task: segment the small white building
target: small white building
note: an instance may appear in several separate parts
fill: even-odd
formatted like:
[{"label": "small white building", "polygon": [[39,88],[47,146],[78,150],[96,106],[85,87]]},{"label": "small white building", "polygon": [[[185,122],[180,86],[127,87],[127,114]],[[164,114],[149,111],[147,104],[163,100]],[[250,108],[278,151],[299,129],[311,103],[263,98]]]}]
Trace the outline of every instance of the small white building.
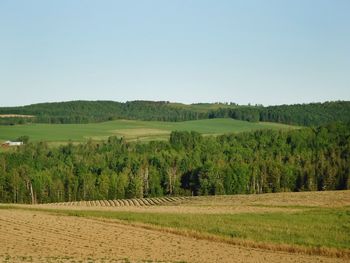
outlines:
[{"label": "small white building", "polygon": [[7,141],[1,145],[7,147],[19,146],[23,145],[23,142],[16,142],[10,141]]}]

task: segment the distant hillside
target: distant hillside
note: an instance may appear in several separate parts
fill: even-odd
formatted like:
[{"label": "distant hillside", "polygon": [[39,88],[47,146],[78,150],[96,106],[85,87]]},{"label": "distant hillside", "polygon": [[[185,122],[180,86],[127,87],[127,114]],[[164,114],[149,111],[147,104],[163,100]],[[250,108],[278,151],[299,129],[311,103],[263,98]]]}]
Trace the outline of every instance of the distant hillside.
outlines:
[{"label": "distant hillside", "polygon": [[284,123],[291,124],[295,124],[307,126],[315,126],[321,125],[332,122],[350,122],[350,101],[338,101],[336,102],[314,103],[308,104],[286,105],[276,106],[272,106],[264,108],[260,112],[260,121],[268,121]]},{"label": "distant hillside", "polygon": [[274,122],[294,125],[309,126],[317,126],[335,122],[350,122],[350,101],[336,101],[334,102],[316,103],[304,104],[284,105],[264,107],[260,106],[240,106],[230,109],[226,109],[222,108],[215,111],[210,111],[209,116],[210,118],[225,117],[229,117],[235,119],[251,121],[257,121]]},{"label": "distant hillside", "polygon": [[215,119],[207,119],[190,121],[178,122],[141,121],[137,120],[117,120],[100,123],[78,124],[63,125],[59,124],[44,124],[22,125],[10,126],[0,125],[0,141],[15,140],[24,136],[30,137],[30,141],[38,141],[55,142],[56,145],[70,141],[79,142],[86,141],[90,139],[98,141],[102,140],[106,140],[111,136],[115,136],[122,137],[128,141],[135,141],[168,140],[169,136],[172,131],[194,131],[204,135],[217,135],[231,133],[251,132],[257,130],[290,130],[297,127],[281,124],[260,122],[256,123],[230,119],[231,118],[217,118]]},{"label": "distant hillside", "polygon": [[230,118],[254,122],[261,121],[275,122],[289,124],[311,126],[322,125],[331,122],[350,122],[350,101],[341,101],[318,103],[288,105],[272,106],[267,107],[259,106],[242,106],[234,104],[212,103],[204,103],[187,105],[179,103],[171,103],[163,101],[132,101],[124,103],[109,101],[71,101],[69,102],[45,103],[16,107],[6,107],[0,108],[0,114],[34,115],[36,118],[0,118],[0,124],[20,124],[28,122],[51,123],[84,123],[99,122],[117,119],[152,120],[157,121],[181,121],[214,118]]},{"label": "distant hillside", "polygon": [[[100,122],[109,120],[120,119],[156,120],[167,121],[177,121],[201,119],[206,118],[205,114],[196,113],[193,110],[182,108],[169,107],[169,103],[165,102],[135,101],[123,103],[111,101],[72,101],[68,102],[48,103],[35,104],[19,107],[14,107],[0,108],[0,114],[23,114],[36,116],[35,120],[18,120],[20,123],[26,121],[31,121],[43,123],[79,123]],[[14,118],[6,122],[17,122]],[[0,120],[4,123],[6,120]]]},{"label": "distant hillside", "polygon": [[14,114],[33,115],[37,117],[31,120],[27,120],[15,118],[0,119],[0,123],[5,124],[30,122],[49,123],[83,123],[98,122],[110,120],[121,119],[147,120],[164,121],[180,121],[204,119],[209,118],[208,110],[217,109],[231,106],[224,104],[198,104],[188,105],[177,103],[175,104],[162,101],[134,101],[123,103],[111,101],[71,101],[69,102],[43,103],[30,105],[19,107],[8,107],[0,108],[0,114]]}]

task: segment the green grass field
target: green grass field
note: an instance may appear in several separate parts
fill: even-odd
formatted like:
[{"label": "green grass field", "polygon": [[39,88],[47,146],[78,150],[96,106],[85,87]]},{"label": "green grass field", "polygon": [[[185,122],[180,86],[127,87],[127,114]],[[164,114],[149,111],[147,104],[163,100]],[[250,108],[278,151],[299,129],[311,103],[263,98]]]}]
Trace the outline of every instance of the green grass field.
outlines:
[{"label": "green grass field", "polygon": [[25,135],[29,136],[31,141],[44,141],[60,143],[69,141],[80,142],[90,139],[95,140],[103,140],[113,135],[117,136],[124,137],[128,140],[135,140],[146,141],[162,139],[167,139],[171,131],[177,130],[196,131],[204,135],[215,135],[227,133],[235,133],[263,129],[291,129],[295,128],[294,126],[272,123],[253,123],[230,119],[208,119],[203,120],[180,122],[167,122],[147,121],[125,120],[119,120],[100,123],[80,124],[32,124],[9,126],[0,126],[0,141],[13,140],[21,136]]}]

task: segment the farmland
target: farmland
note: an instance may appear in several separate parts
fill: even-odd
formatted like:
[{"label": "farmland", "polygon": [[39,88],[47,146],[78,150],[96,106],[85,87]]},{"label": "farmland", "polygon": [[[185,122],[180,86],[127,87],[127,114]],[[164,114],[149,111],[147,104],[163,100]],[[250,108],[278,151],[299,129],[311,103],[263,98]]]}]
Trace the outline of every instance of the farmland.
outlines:
[{"label": "farmland", "polygon": [[36,205],[0,205],[0,242],[4,245],[0,246],[0,259],[5,261],[64,262],[80,261],[99,262],[119,261],[120,262],[256,262],[260,260],[275,262],[347,262],[350,256],[349,221],[350,191],[329,191],[325,192],[284,193],[273,194],[175,198],[171,201],[140,207],[136,201],[126,202],[124,206],[101,206],[102,202],[95,201],[88,206],[88,202]]},{"label": "farmland", "polygon": [[24,135],[29,136],[31,141],[41,141],[56,142],[60,143],[69,141],[78,142],[82,142],[89,139],[96,140],[104,140],[111,136],[115,136],[124,137],[128,140],[134,140],[147,141],[157,139],[168,139],[170,132],[174,130],[184,131],[196,131],[204,135],[215,135],[227,133],[234,133],[250,131],[261,129],[291,129],[296,127],[294,126],[272,123],[263,123],[265,122],[254,123],[230,119],[209,119],[202,120],[179,122],[138,121],[134,120],[119,120],[100,123],[78,124],[31,124],[8,126],[0,126],[0,141],[11,140]]},{"label": "farmland", "polygon": [[0,1],[0,263],[30,262],[51,263],[350,263],[350,49],[350,1],[199,1],[110,1],[4,1]]}]

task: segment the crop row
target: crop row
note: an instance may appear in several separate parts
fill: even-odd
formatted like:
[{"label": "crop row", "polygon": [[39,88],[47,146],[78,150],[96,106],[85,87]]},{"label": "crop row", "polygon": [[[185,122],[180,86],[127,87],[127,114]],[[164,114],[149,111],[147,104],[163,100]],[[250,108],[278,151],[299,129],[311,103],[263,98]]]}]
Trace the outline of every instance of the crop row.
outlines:
[{"label": "crop row", "polygon": [[160,197],[158,198],[143,198],[127,199],[105,200],[84,201],[66,202],[55,203],[51,203],[48,205],[69,206],[83,206],[92,207],[96,206],[105,207],[110,207],[133,206],[145,206],[162,205],[179,202],[188,199],[188,197]]}]

